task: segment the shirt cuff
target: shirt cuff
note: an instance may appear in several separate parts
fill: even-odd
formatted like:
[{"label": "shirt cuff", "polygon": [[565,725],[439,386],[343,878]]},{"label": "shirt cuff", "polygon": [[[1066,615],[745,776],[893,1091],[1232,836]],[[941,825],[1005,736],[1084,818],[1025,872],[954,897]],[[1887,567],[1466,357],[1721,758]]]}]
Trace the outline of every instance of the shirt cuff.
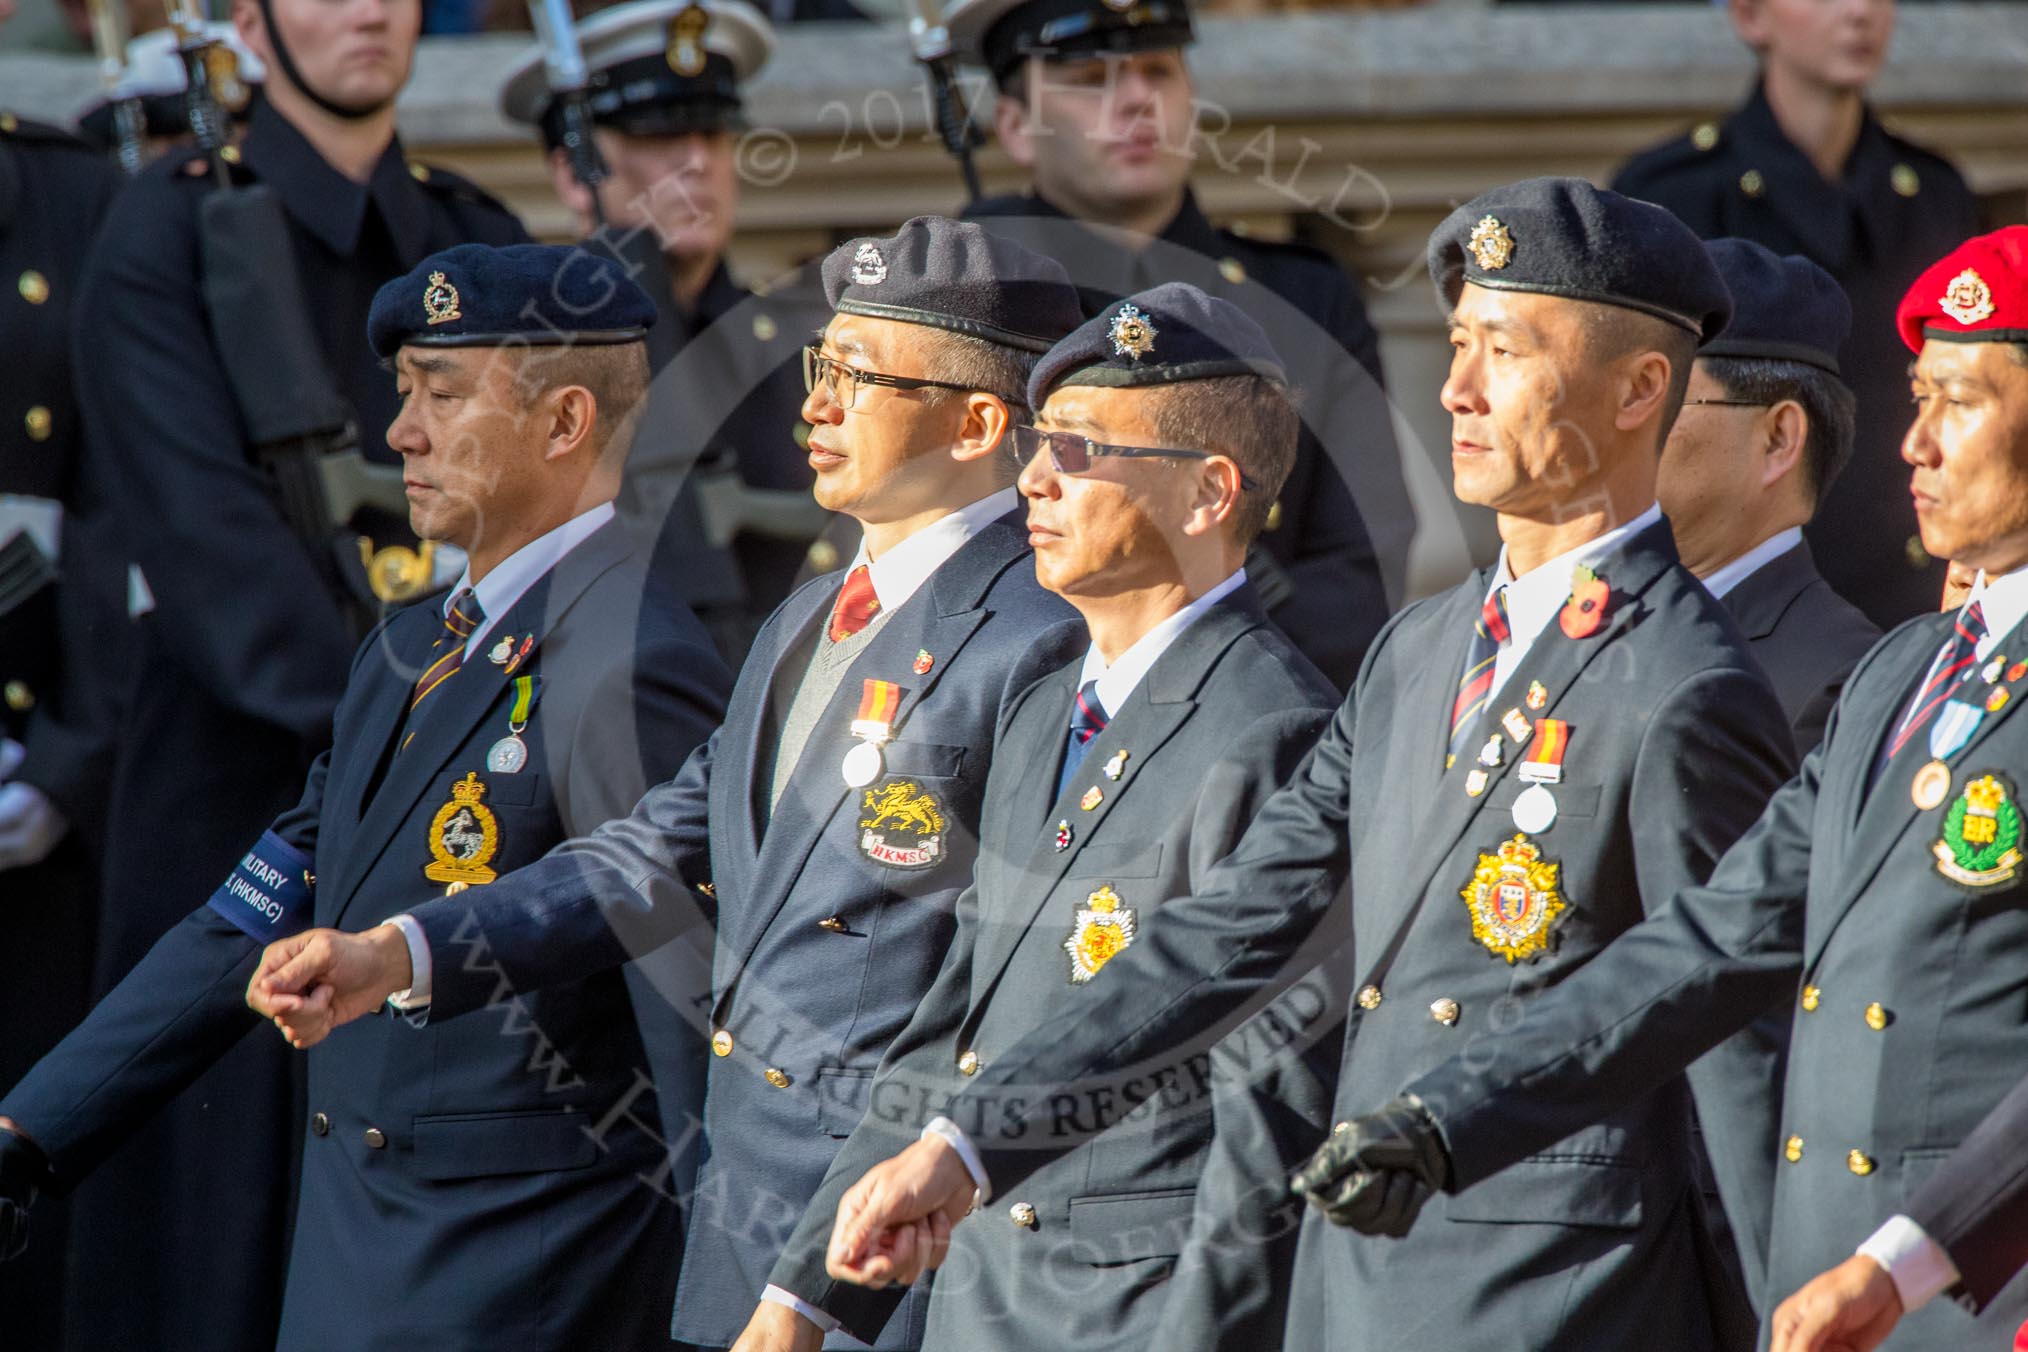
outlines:
[{"label": "shirt cuff", "polygon": [[840,1321],[826,1312],[813,1306],[781,1287],[771,1284],[764,1288],[761,1300],[787,1307],[817,1327],[827,1335],[834,1335],[845,1347],[866,1348],[871,1346],[842,1331]]},{"label": "shirt cuff", "polygon": [[1960,1274],[1947,1252],[1906,1215],[1895,1215],[1861,1245],[1856,1252],[1877,1262],[1894,1283],[1905,1315],[1911,1313],[1960,1281]]},{"label": "shirt cuff", "polygon": [[433,970],[430,950],[422,926],[408,914],[397,914],[385,922],[400,931],[408,948],[412,970],[412,979],[409,987],[390,996],[388,1002],[399,1010],[407,1011],[425,1007],[431,1003]]},{"label": "shirt cuff", "polygon": [[976,1192],[974,1207],[983,1206],[992,1197],[992,1187],[976,1149],[959,1126],[949,1118],[941,1115],[932,1119],[923,1129],[921,1140],[934,1136],[941,1138],[955,1150],[975,1184]]}]

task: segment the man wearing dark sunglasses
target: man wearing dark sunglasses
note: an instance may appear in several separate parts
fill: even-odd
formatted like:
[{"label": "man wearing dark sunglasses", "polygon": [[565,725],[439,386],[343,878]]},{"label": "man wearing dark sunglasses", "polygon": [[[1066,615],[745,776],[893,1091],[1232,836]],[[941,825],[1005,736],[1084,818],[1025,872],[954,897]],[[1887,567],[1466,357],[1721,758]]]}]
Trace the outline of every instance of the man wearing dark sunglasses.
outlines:
[{"label": "man wearing dark sunglasses", "polygon": [[[1296,416],[1278,363],[1261,329],[1235,306],[1174,282],[1134,296],[1084,325],[1041,361],[1028,387],[1037,422],[1014,436],[1038,577],[1085,616],[1092,645],[1021,696],[1002,730],[987,787],[981,862],[943,972],[874,1080],[870,1111],[841,1152],[771,1279],[835,1325],[871,1339],[905,1294],[835,1283],[825,1272],[825,1251],[839,1196],[865,1171],[927,1130],[963,1137],[930,1109],[1040,1022],[1105,990],[1108,960],[1161,928],[1160,901],[1190,891],[1312,745],[1336,701],[1327,681],[1269,621],[1243,562],[1295,454]],[[1317,1066],[1262,1040],[1238,1037],[1147,1098],[1145,1110],[1101,1133],[1092,1103],[1065,1109],[1091,1137],[954,1233],[948,1278],[932,1288],[925,1346],[1023,1352],[1073,1347],[1202,1346],[1152,1337],[1169,1301],[1260,1310],[1261,1346],[1279,1337],[1275,1290],[1286,1287],[1294,1227],[1255,1226],[1281,1239],[1219,1248],[1212,1261],[1179,1271],[1176,1260],[1203,1204],[1194,1187],[1216,1132],[1264,1130],[1269,1080],[1313,1136],[1327,1130],[1335,1043]],[[820,1326],[764,1305],[737,1352],[816,1349]],[[1310,1046],[1337,1012],[1319,985],[1289,996],[1275,1014]],[[1251,1143],[1296,1162],[1299,1132]],[[1265,1044],[1280,1054],[1247,1064]]]},{"label": "man wearing dark sunglasses", "polygon": [[1854,396],[1841,377],[1837,355],[1850,326],[1851,305],[1831,274],[1802,256],[1781,257],[1748,239],[1720,239],[1705,245],[1734,298],[1735,314],[1724,333],[1700,349],[1692,367],[1685,405],[1664,449],[1656,490],[1685,564],[1723,602],[1738,622],[1790,719],[1799,757],[1822,739],[1825,722],[1853,666],[1879,637],[1879,628],[1824,580],[1801,533],[1849,457],[1855,434]]},{"label": "man wearing dark sunglasses", "polygon": [[[1004,444],[1037,357],[1081,321],[1074,292],[1060,266],[970,225],[925,216],[890,237],[849,240],[821,268],[833,316],[808,364],[809,455],[818,503],[859,520],[865,540],[849,568],[806,583],[764,624],[738,678],[724,724],[672,780],[650,790],[627,819],[566,845],[532,867],[411,914],[428,942],[431,1023],[487,1005],[501,975],[522,994],[648,955],[650,974],[681,1015],[709,1026],[678,1037],[655,1021],[647,1048],[670,1142],[692,1140],[700,1100],[706,1159],[698,1170],[672,1327],[676,1342],[721,1349],[734,1341],[762,1298],[770,1267],[838,1149],[866,1110],[872,1073],[934,979],[955,929],[954,904],[974,873],[990,747],[1015,695],[1086,645],[1073,611],[1038,585]],[[301,1046],[419,977],[401,943],[325,930],[271,948],[248,993],[258,1008],[318,984],[318,993],[283,1017]],[[880,1348],[919,1347],[926,1289],[877,1334]],[[487,944],[487,964],[460,962],[477,935]],[[617,1110],[598,1130],[632,1130]],[[661,1183],[688,1193],[681,1168]]]},{"label": "man wearing dark sunglasses", "polygon": [[1181,281],[1240,306],[1263,328],[1290,375],[1302,421],[1296,460],[1248,559],[1249,573],[1274,619],[1340,688],[1350,687],[1362,654],[1402,594],[1415,521],[1382,381],[1378,337],[1366,314],[1357,281],[1328,252],[1305,244],[1246,237],[1213,226],[1189,187],[1200,144],[1217,140],[1201,126],[1186,48],[1195,40],[1189,0],[957,0],[945,8],[948,28],[958,58],[991,72],[998,94],[992,115],[999,145],[1031,179],[1030,191],[971,203],[964,215],[1065,264],[1090,316],[1162,282]]}]

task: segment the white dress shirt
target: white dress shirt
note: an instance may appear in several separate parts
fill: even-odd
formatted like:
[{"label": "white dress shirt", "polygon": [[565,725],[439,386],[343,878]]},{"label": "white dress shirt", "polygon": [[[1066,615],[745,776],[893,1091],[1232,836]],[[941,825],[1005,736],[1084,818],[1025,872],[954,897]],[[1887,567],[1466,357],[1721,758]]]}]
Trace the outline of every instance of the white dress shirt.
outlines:
[{"label": "white dress shirt", "polygon": [[1487,596],[1504,588],[1509,637],[1498,649],[1492,684],[1485,698],[1489,706],[1512,672],[1518,667],[1542,632],[1562,610],[1571,596],[1572,573],[1580,566],[1596,566],[1633,536],[1661,519],[1660,507],[1653,505],[1632,520],[1534,568],[1520,579],[1513,576],[1507,548],[1503,546]]},{"label": "white dress shirt", "polygon": [[[1178,611],[1158,622],[1108,665],[1095,644],[1088,648],[1079,676],[1079,684],[1097,680],[1099,700],[1109,717],[1124,705],[1158,659],[1202,614],[1248,581],[1243,566]],[[976,1150],[957,1123],[940,1115],[923,1128],[922,1137],[938,1136],[957,1151],[978,1188],[977,1206],[990,1199],[991,1188]],[[866,1346],[840,1332],[837,1319],[780,1287],[769,1284],[763,1292],[763,1300],[789,1307],[819,1328],[854,1347]]]},{"label": "white dress shirt", "polygon": [[1724,565],[1703,580],[1703,585],[1714,598],[1722,598],[1741,582],[1768,563],[1788,552],[1803,541],[1800,527],[1791,527],[1778,532]]}]

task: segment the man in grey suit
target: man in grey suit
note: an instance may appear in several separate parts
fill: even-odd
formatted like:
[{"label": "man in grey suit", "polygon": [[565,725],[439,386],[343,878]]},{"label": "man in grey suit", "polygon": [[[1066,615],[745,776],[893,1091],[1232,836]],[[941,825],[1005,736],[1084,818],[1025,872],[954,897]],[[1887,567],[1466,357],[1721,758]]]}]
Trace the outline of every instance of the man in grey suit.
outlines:
[{"label": "man in grey suit", "polygon": [[1434,1187],[1464,1199],[1500,1183],[1503,1168],[1643,1096],[1745,1020],[1791,1001],[1791,1045],[1777,1134],[1764,1147],[1780,1152],[1763,1293],[1774,1297],[1841,1263],[1808,1298],[1784,1303],[1762,1335],[1783,1352],[1876,1345],[1918,1352],[2004,1345],[2028,1311],[2028,1287],[1997,1254],[1977,1254],[1978,1214],[1956,1183],[1938,1199],[1924,1185],[1961,1143],[1990,1153],[1994,1137],[1980,1130],[2028,1062],[2028,929],[2019,789],[2028,760],[2028,723],[2015,713],[2028,689],[2028,351],[2028,226],[1970,239],[1916,279],[1897,314],[1901,336],[1912,351],[1916,419],[1902,446],[1926,550],[1982,570],[1961,610],[1913,620],[1891,632],[1855,669],[1820,746],[1703,886],[1688,888],[1553,995],[1536,1003],[1476,1065],[1453,1060],[1406,1084],[1422,1108],[1400,1105],[1351,1123],[1304,1172],[1311,1194],[1347,1223],[1403,1230]]},{"label": "man in grey suit", "polygon": [[[1297,416],[1267,337],[1244,312],[1185,283],[1167,283],[1110,306],[1043,357],[1028,387],[1037,425],[1015,434],[1040,581],[1080,610],[1092,647],[1018,698],[1001,729],[986,792],[981,857],[944,970],[874,1079],[871,1111],[844,1147],[774,1269],[773,1286],[736,1352],[816,1347],[820,1327],[873,1336],[908,1288],[868,1289],[830,1279],[824,1257],[838,1198],[863,1172],[922,1132],[948,1129],[931,1108],[1034,1026],[1104,990],[1108,965],[1160,921],[1159,902],[1188,891],[1237,840],[1259,805],[1289,778],[1326,723],[1337,696],[1326,679],[1267,619],[1243,563],[1295,455]],[[1184,1075],[1145,1095],[1141,1109],[1040,1171],[954,1236],[953,1259],[933,1286],[924,1346],[969,1349],[1147,1348],[1172,1286],[1219,1104],[1254,1091],[1225,1081],[1224,1071],[1258,1071],[1279,1043],[1313,1043],[1338,1017],[1318,984],[1297,989],[1229,1046],[1233,1059],[1196,1056]],[[1182,1279],[1215,1287],[1220,1302],[1272,1307],[1293,1243],[1234,1245]],[[1328,1066],[1306,1066],[1297,1048],[1280,1071],[1319,1135],[1329,1122]],[[1092,1103],[1062,1104],[1070,1118],[1096,1118]]]},{"label": "man in grey suit", "polygon": [[1801,531],[1849,457],[1854,435],[1853,395],[1840,376],[1837,354],[1850,327],[1850,304],[1830,274],[1801,256],[1782,257],[1747,239],[1720,239],[1705,246],[1733,298],[1734,314],[1724,333],[1699,349],[1684,409],[1665,446],[1657,492],[1684,563],[1732,612],[1788,715],[1799,755],[1815,747],[1851,667],[1880,636],[1878,628],[1819,575]]},{"label": "man in grey suit", "polygon": [[[1288,973],[1291,954],[1351,884],[1355,987],[1336,1101],[1341,1107],[1384,1100],[1461,1048],[1493,1045],[1545,993],[1575,978],[1664,900],[1705,875],[1790,771],[1789,733],[1773,694],[1720,605],[1680,564],[1654,500],[1655,470],[1699,341],[1723,329],[1729,298],[1698,242],[1666,212],[1567,178],[1498,188],[1455,212],[1432,236],[1428,262],[1450,312],[1453,359],[1442,397],[1453,418],[1452,468],[1459,498],[1496,509],[1505,545],[1499,566],[1400,614],[1374,645],[1355,690],[1296,779],[1266,803],[1232,855],[1151,917],[1140,942],[1115,959],[1092,1007],[1058,1013],[984,1065],[952,1103],[980,1166],[935,1137],[878,1166],[842,1198],[828,1263],[843,1278],[890,1276],[890,1240],[922,1218],[962,1216],[975,1187],[1013,1193],[1067,1140],[1046,1110],[1054,1086],[1111,1088],[1146,1056],[1187,1055],[1192,1042]],[[1441,1200],[1432,1223],[1405,1240],[1371,1238],[1308,1216],[1297,1263],[1319,1277],[1292,1300],[1289,1344],[1351,1350],[1485,1346],[1489,1328],[1503,1345],[1708,1350],[1725,1318],[1688,1156],[1688,1100],[1681,1077],[1667,1076],[1618,1104],[1610,1120],[1534,1157],[1504,1185]],[[1704,1114],[1711,1143],[1758,1140],[1751,1104],[1721,1103]]]}]

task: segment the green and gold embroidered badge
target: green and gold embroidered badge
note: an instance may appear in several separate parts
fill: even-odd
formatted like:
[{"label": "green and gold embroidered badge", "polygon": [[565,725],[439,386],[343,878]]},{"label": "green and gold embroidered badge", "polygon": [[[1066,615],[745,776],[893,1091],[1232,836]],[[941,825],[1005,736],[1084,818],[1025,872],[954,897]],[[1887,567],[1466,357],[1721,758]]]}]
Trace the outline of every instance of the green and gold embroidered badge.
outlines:
[{"label": "green and gold embroidered badge", "polygon": [[2021,844],[2022,822],[2011,788],[1999,775],[1987,774],[1970,780],[1946,813],[1940,839],[1932,846],[1939,874],[1961,885],[1980,889],[2013,879],[2022,860]]}]

